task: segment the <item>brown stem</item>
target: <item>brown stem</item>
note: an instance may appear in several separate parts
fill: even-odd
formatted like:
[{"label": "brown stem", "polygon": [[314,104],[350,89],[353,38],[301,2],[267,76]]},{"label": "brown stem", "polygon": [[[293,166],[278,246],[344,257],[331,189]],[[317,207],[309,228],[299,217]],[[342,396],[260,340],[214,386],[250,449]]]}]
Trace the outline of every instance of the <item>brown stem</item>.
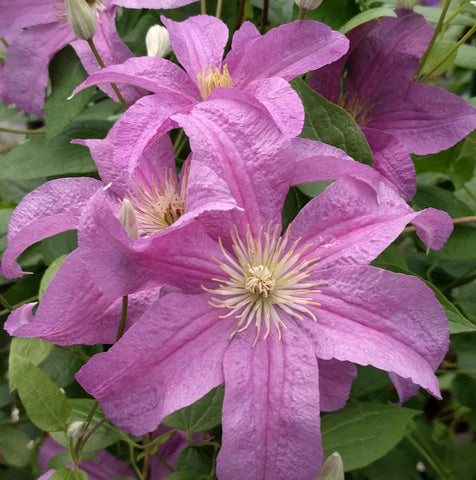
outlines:
[{"label": "brown stem", "polygon": [[302,20],[304,19],[307,12],[307,10],[303,8],[300,8],[299,11],[298,16],[298,20]]},{"label": "brown stem", "polygon": [[[150,463],[150,452],[151,451],[147,450],[145,456],[144,461],[141,478],[140,480],[146,480],[148,476],[148,474]],[[151,437],[150,433],[146,435],[147,443],[151,443]]]},{"label": "brown stem", "polygon": [[246,0],[240,0],[238,14],[237,24],[235,30],[238,30],[240,27],[242,23],[244,14],[244,9]]},{"label": "brown stem", "polygon": [[269,0],[263,0],[263,8],[262,13],[261,28],[263,34],[268,21],[268,14],[269,4]]}]

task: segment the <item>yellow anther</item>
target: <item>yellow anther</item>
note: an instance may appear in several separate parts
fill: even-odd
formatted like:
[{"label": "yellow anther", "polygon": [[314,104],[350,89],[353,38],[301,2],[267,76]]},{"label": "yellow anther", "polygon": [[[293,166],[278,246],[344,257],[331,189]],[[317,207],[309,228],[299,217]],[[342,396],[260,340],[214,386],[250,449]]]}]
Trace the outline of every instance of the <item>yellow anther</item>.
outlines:
[{"label": "yellow anther", "polygon": [[214,73],[211,64],[208,66],[208,75],[206,71],[207,67],[204,65],[202,72],[198,74],[197,81],[198,79],[198,84],[203,100],[206,100],[210,94],[212,90],[218,87],[233,87],[233,82],[227,68],[227,65],[223,65],[223,74],[216,67]]}]

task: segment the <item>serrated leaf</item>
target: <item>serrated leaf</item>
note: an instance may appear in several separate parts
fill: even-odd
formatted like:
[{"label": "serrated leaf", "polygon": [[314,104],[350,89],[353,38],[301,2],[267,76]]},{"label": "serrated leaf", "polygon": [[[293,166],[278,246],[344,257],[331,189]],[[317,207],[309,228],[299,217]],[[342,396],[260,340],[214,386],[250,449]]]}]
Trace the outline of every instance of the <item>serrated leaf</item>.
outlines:
[{"label": "serrated leaf", "polygon": [[49,284],[56,274],[58,270],[62,264],[67,255],[62,255],[54,260],[45,272],[42,278],[40,283],[39,294],[39,300],[41,300],[45,291]]},{"label": "serrated leaf", "polygon": [[32,422],[44,431],[53,432],[65,430],[70,420],[72,411],[64,395],[58,387],[36,366],[18,357],[10,368],[11,377],[18,391],[21,400]]},{"label": "serrated leaf", "polygon": [[59,52],[50,63],[49,69],[52,86],[52,92],[45,102],[45,112],[46,134],[47,138],[52,138],[59,134],[84,108],[89,101],[93,93],[91,89],[86,89],[78,93],[72,98],[68,100],[74,88],[87,78],[87,74],[72,47],[68,46]]},{"label": "serrated leaf", "polygon": [[320,141],[342,149],[355,160],[368,165],[373,165],[373,156],[367,141],[365,137],[352,117],[342,108],[330,102],[313,90],[300,78],[296,78],[290,83],[299,95],[303,103],[305,111],[305,123],[301,136],[307,138]]},{"label": "serrated leaf", "polygon": [[18,467],[22,467],[29,464],[32,456],[32,450],[28,448],[29,438],[25,433],[10,425],[0,425],[0,452],[5,462],[10,465]]},{"label": "serrated leaf", "polygon": [[163,421],[164,424],[172,428],[183,430],[191,434],[206,431],[220,424],[224,390],[223,385],[212,390],[198,401],[188,407],[179,410],[166,417]]},{"label": "serrated leaf", "polygon": [[[83,448],[83,452],[89,452],[99,450],[107,447],[117,442],[122,436],[121,432],[109,421],[105,421],[94,433],[86,443]],[[93,399],[71,399],[67,401],[72,411],[70,423],[77,421],[85,421],[95,403]],[[64,432],[57,431],[52,433],[52,438],[65,447],[68,447],[68,441]],[[99,407],[95,412],[91,422],[92,426],[103,420],[105,416],[102,410]]]},{"label": "serrated leaf", "polygon": [[105,121],[96,121],[94,122],[73,122],[60,134],[50,141],[43,136],[38,136],[18,146],[0,158],[0,169],[3,179],[18,180],[31,179],[46,176],[60,176],[70,174],[81,174],[94,172],[96,168],[87,147],[70,143],[72,139],[85,138],[104,138],[112,123]]},{"label": "serrated leaf", "polygon": [[379,7],[364,11],[359,14],[355,16],[350,20],[339,28],[339,31],[344,34],[362,24],[381,17],[395,17],[397,16],[393,10],[387,7]]},{"label": "serrated leaf", "polygon": [[328,456],[337,450],[340,454],[344,462],[345,472],[363,467],[384,455],[403,438],[407,422],[421,411],[383,404],[362,402],[357,404],[352,404],[337,412],[324,416],[321,421],[321,430],[323,442],[324,456]]}]

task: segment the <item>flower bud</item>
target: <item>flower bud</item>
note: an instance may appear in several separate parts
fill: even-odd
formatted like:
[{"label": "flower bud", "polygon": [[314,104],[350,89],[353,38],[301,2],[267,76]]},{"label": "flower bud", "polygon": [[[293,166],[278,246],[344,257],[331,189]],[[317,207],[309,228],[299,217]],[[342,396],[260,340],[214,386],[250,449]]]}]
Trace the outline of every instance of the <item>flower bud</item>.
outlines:
[{"label": "flower bud", "polygon": [[308,10],[313,10],[320,6],[323,0],[295,0],[296,5],[301,9]]},{"label": "flower bud", "polygon": [[167,30],[164,26],[154,25],[148,31],[145,39],[147,50],[147,56],[154,57],[164,57],[171,52],[171,46],[169,38],[169,34]]},{"label": "flower bud", "polygon": [[338,452],[335,452],[329,456],[323,466],[320,474],[317,480],[344,480],[344,467],[342,459]]},{"label": "flower bud", "polygon": [[82,421],[74,421],[69,425],[67,429],[67,436],[75,440],[78,439],[85,434],[85,423]]},{"label": "flower bud", "polygon": [[66,15],[70,26],[76,36],[81,39],[86,40],[92,39],[97,30],[97,25],[95,11],[86,0],[65,0]]}]

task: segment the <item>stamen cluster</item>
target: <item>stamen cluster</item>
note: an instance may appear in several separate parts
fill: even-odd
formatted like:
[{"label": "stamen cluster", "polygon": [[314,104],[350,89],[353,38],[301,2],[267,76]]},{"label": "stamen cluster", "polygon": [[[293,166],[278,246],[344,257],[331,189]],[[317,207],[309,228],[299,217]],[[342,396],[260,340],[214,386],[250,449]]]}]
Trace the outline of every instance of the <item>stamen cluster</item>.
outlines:
[{"label": "stamen cluster", "polygon": [[316,318],[309,306],[320,306],[311,295],[322,292],[315,287],[326,284],[306,281],[319,258],[303,259],[304,254],[312,244],[299,248],[300,239],[296,240],[288,249],[289,229],[283,236],[279,236],[279,227],[270,225],[266,231],[260,230],[256,238],[253,237],[248,226],[245,242],[242,240],[236,228],[231,232],[233,243],[233,256],[219,243],[227,262],[218,262],[223,271],[228,275],[228,279],[212,279],[220,283],[217,289],[204,289],[218,297],[213,297],[210,304],[216,307],[230,309],[228,313],[219,318],[227,318],[233,316],[239,320],[229,339],[254,324],[257,330],[253,346],[255,346],[263,324],[265,329],[264,340],[269,336],[272,324],[277,330],[279,339],[281,339],[281,328],[288,328],[282,319],[287,316],[292,316],[302,321],[306,315],[316,322]]},{"label": "stamen cluster", "polygon": [[206,100],[210,94],[212,90],[218,87],[232,87],[233,83],[232,79],[228,71],[227,65],[223,65],[223,74],[216,67],[214,73],[213,71],[211,63],[208,67],[208,75],[206,72],[206,66],[203,67],[203,71],[199,73],[197,78],[199,87],[203,100]]}]

